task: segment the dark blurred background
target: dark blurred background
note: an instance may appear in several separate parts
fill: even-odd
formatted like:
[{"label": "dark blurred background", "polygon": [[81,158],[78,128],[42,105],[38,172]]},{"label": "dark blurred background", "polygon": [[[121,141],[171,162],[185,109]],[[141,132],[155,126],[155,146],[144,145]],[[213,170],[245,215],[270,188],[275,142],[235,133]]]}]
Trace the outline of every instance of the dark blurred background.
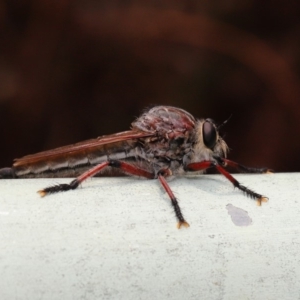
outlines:
[{"label": "dark blurred background", "polygon": [[108,0],[104,1],[88,0],[8,0],[0,2],[0,115],[1,124],[0,137],[1,144],[0,167],[10,166],[14,158],[95,137],[128,129],[131,123],[145,107],[155,104],[173,105],[187,110],[197,117],[211,117],[219,123],[233,115],[223,132],[231,150],[229,158],[250,166],[267,166],[278,172],[300,171],[300,121],[300,17],[299,0],[282,1],[238,0],[207,1],[203,0],[171,0],[150,1]]}]

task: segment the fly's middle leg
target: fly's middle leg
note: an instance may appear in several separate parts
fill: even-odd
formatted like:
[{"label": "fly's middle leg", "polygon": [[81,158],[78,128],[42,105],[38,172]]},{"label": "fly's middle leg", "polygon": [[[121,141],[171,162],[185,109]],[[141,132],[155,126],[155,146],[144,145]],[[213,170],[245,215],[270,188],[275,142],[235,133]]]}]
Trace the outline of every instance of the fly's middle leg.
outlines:
[{"label": "fly's middle leg", "polygon": [[158,178],[163,187],[167,193],[170,199],[175,212],[176,218],[177,216],[178,223],[177,225],[178,229],[182,226],[187,227],[191,226],[186,221],[184,218],[180,208],[177,200],[171,189],[168,184],[165,178],[167,176],[171,175],[170,172],[170,170],[160,170],[162,171],[158,172]]}]

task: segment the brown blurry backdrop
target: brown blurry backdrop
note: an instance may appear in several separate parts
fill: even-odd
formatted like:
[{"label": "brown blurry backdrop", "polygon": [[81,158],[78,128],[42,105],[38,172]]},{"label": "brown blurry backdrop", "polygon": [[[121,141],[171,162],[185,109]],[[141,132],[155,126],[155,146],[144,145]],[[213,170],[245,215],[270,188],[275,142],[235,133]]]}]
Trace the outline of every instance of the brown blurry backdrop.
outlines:
[{"label": "brown blurry backdrop", "polygon": [[209,1],[205,0],[172,0],[148,1],[108,0],[104,1],[88,0],[8,0],[0,3],[0,137],[1,144],[0,167],[10,166],[14,158],[95,137],[128,129],[131,123],[145,107],[155,104],[163,104],[177,106],[187,110],[197,117],[210,117],[220,123],[233,114],[223,131],[226,135],[225,139],[232,150],[229,155],[231,159],[250,166],[267,166],[277,171],[300,171],[300,78],[300,0],[283,1],[237,0]]}]

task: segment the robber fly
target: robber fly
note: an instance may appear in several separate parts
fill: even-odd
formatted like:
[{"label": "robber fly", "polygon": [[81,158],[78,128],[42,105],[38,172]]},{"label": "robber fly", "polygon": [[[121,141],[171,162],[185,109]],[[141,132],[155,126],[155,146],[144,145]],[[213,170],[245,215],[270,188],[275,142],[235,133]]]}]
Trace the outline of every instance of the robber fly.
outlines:
[{"label": "robber fly", "polygon": [[178,229],[182,226],[188,227],[189,225],[183,216],[177,200],[167,182],[165,178],[174,175],[180,175],[190,172],[202,173],[209,168],[215,169],[223,175],[237,188],[253,199],[257,199],[258,204],[265,202],[269,199],[240,184],[224,167],[230,166],[244,172],[255,173],[267,173],[271,170],[264,168],[249,168],[227,159],[228,146],[219,134],[219,127],[212,119],[196,119],[189,113],[182,109],[168,106],[156,106],[147,110],[131,124],[131,130],[119,133],[104,136],[67,146],[26,156],[15,160],[12,167],[0,169],[0,178],[78,177],[68,184],[61,184],[45,188],[37,192],[42,196],[49,194],[76,189],[86,179],[96,175],[107,175],[113,171],[129,175],[133,175],[150,179],[158,179],[168,195],[170,199],[178,221]]}]

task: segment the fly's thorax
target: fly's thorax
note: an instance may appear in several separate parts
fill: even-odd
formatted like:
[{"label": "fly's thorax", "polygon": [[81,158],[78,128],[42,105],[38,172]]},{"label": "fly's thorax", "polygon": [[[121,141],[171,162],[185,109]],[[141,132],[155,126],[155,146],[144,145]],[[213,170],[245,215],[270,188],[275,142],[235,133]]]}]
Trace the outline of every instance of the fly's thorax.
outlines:
[{"label": "fly's thorax", "polygon": [[217,126],[215,124],[211,119],[201,119],[196,122],[195,127],[193,134],[193,140],[194,142],[192,147],[192,151],[190,154],[190,162],[199,162],[205,160],[213,160],[213,156],[216,155],[222,157],[227,157],[228,147],[225,141],[220,137]]}]

